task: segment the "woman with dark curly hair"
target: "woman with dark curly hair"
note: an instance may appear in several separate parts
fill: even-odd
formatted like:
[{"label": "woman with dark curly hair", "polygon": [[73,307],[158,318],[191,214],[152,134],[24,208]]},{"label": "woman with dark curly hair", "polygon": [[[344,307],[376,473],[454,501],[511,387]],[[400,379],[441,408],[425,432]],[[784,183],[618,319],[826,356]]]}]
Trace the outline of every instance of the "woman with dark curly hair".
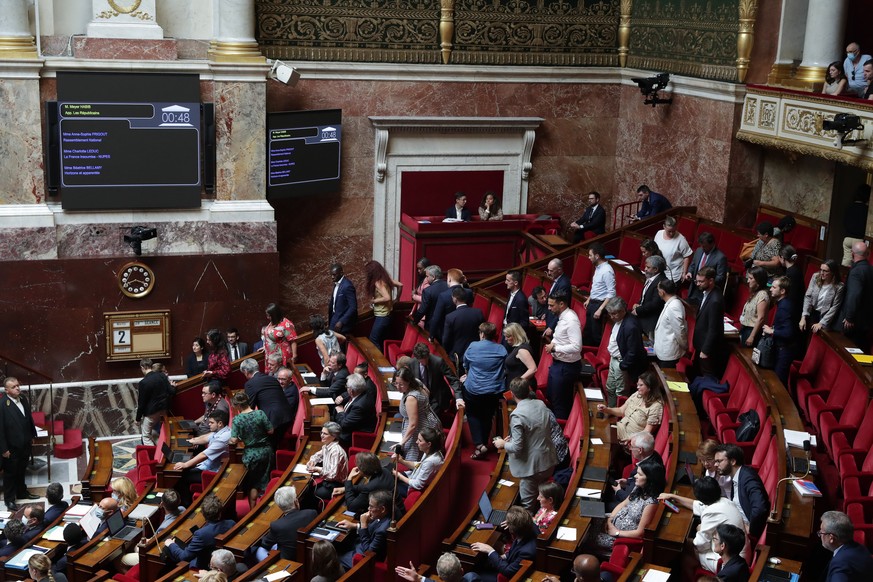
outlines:
[{"label": "woman with dark curly hair", "polygon": [[839,61],[834,61],[828,65],[826,72],[824,85],[821,93],[832,96],[837,96],[846,95],[848,90],[848,80],[844,71],[843,63]]},{"label": "woman with dark curly hair", "polygon": [[276,303],[271,303],[265,309],[268,324],[262,328],[262,333],[265,355],[265,359],[276,352],[282,355],[283,366],[288,366],[297,361],[297,333],[294,325],[289,319],[285,318],[281,309]]},{"label": "woman with dark curly hair", "polygon": [[208,357],[206,353],[206,341],[200,337],[195,337],[193,341],[192,352],[188,357],[186,361],[186,374],[189,378],[202,373],[206,370],[208,363]]},{"label": "woman with dark curly hair", "polygon": [[503,220],[503,213],[500,201],[499,199],[493,191],[487,191],[483,197],[478,210],[481,221],[498,220]]},{"label": "woman with dark curly hair", "polygon": [[364,270],[366,278],[365,283],[365,291],[372,305],[375,319],[369,338],[372,343],[381,351],[383,347],[383,341],[389,325],[394,299],[394,290],[402,288],[403,283],[395,280],[390,276],[385,268],[378,261],[372,260],[365,264]]},{"label": "woman with dark curly hair", "polygon": [[207,367],[203,374],[207,379],[216,379],[222,381],[226,379],[230,372],[230,361],[223,334],[217,329],[210,329],[206,335],[206,343],[209,350]]}]

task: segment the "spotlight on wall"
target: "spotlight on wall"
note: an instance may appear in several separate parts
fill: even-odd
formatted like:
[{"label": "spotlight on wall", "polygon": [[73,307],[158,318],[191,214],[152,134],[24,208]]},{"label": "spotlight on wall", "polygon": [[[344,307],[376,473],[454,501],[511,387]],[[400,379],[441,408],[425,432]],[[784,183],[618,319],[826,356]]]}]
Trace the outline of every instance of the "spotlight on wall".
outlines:
[{"label": "spotlight on wall", "polygon": [[286,64],[279,60],[274,60],[269,74],[270,78],[292,87],[295,86],[300,78],[300,72],[291,66]]},{"label": "spotlight on wall", "polygon": [[857,130],[863,132],[864,128],[859,116],[848,113],[839,113],[835,115],[833,120],[825,120],[822,124],[822,129],[826,131],[833,131],[837,134],[832,145],[840,150],[844,145],[856,145],[867,141],[863,139],[856,139],[852,140],[846,139],[849,134]]},{"label": "spotlight on wall", "polygon": [[654,107],[659,104],[672,104],[672,98],[660,98],[658,92],[666,87],[670,79],[669,73],[662,73],[655,76],[647,78],[632,78],[631,80],[639,86],[641,93],[645,96],[644,105],[651,105]]},{"label": "spotlight on wall", "polygon": [[142,253],[142,242],[144,241],[153,239],[157,237],[157,230],[154,228],[149,228],[142,226],[135,226],[131,228],[129,235],[124,235],[124,242],[132,248],[136,256],[140,256]]}]

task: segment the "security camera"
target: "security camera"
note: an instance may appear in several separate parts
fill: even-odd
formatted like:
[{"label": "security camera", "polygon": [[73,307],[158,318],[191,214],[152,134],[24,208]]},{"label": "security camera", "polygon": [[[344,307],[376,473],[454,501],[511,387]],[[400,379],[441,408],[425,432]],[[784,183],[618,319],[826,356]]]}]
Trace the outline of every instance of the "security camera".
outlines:
[{"label": "security camera", "polygon": [[284,63],[279,60],[274,60],[270,72],[270,77],[292,87],[296,85],[300,77],[300,73],[295,68]]},{"label": "security camera", "polygon": [[822,126],[823,130],[837,132],[833,144],[835,148],[840,149],[845,145],[856,145],[866,141],[862,139],[858,140],[852,140],[846,139],[849,134],[857,130],[863,132],[864,128],[859,116],[847,113],[839,113],[835,115],[833,120],[827,120],[823,121]]},{"label": "security camera", "polygon": [[644,104],[655,106],[658,104],[667,104],[672,103],[672,98],[663,99],[658,96],[658,92],[666,87],[670,79],[669,73],[662,73],[652,77],[646,78],[632,78],[631,80],[638,85],[642,93],[645,97]]},{"label": "security camera", "polygon": [[137,257],[142,254],[142,242],[146,240],[150,240],[157,237],[157,230],[154,228],[149,228],[142,226],[135,226],[130,229],[130,234],[124,236],[124,242],[129,245]]}]

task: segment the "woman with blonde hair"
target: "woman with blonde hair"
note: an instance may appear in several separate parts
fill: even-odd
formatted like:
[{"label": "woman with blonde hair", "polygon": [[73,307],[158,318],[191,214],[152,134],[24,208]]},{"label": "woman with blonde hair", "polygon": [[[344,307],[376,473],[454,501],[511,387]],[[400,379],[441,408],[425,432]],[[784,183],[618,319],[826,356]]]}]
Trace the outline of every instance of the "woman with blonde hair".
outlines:
[{"label": "woman with blonde hair", "polygon": [[66,576],[61,573],[52,573],[51,568],[51,560],[45,555],[41,553],[35,553],[28,560],[28,569],[29,577],[35,582],[67,582]]},{"label": "woman with blonde hair", "polygon": [[118,502],[119,509],[126,512],[134,503],[138,496],[133,482],[128,477],[119,477],[112,480],[110,485],[112,492],[111,496]]},{"label": "woman with blonde hair", "polygon": [[503,328],[503,335],[507,344],[511,349],[505,359],[506,381],[507,388],[513,379],[520,377],[529,381],[532,388],[536,388],[533,382],[537,367],[532,355],[528,337],[523,327],[517,323],[511,323]]}]

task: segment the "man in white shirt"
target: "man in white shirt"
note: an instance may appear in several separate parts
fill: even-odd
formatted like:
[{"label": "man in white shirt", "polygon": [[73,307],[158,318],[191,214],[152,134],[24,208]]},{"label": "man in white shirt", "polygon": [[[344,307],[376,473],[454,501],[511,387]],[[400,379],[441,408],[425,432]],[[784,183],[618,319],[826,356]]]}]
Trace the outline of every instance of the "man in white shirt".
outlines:
[{"label": "man in white shirt", "polygon": [[574,383],[578,379],[581,369],[581,360],[582,338],[581,324],[575,312],[569,308],[569,296],[562,294],[550,296],[548,302],[551,313],[557,317],[557,322],[551,342],[544,346],[545,351],[553,356],[553,362],[549,369],[547,395],[553,411],[558,419],[568,419],[572,407]]},{"label": "man in white shirt", "polygon": [[605,258],[606,254],[605,247],[599,243],[594,243],[589,248],[589,258],[594,266],[594,270],[590,294],[585,303],[586,313],[586,321],[583,336],[584,345],[599,347],[603,332],[605,319],[603,315],[606,301],[616,295],[616,280],[614,270]]},{"label": "man in white shirt", "polygon": [[863,55],[857,42],[852,42],[847,45],[846,50],[847,56],[844,62],[844,71],[847,79],[850,96],[863,98],[867,88],[863,73],[863,66],[867,61],[871,59],[871,55]]}]

